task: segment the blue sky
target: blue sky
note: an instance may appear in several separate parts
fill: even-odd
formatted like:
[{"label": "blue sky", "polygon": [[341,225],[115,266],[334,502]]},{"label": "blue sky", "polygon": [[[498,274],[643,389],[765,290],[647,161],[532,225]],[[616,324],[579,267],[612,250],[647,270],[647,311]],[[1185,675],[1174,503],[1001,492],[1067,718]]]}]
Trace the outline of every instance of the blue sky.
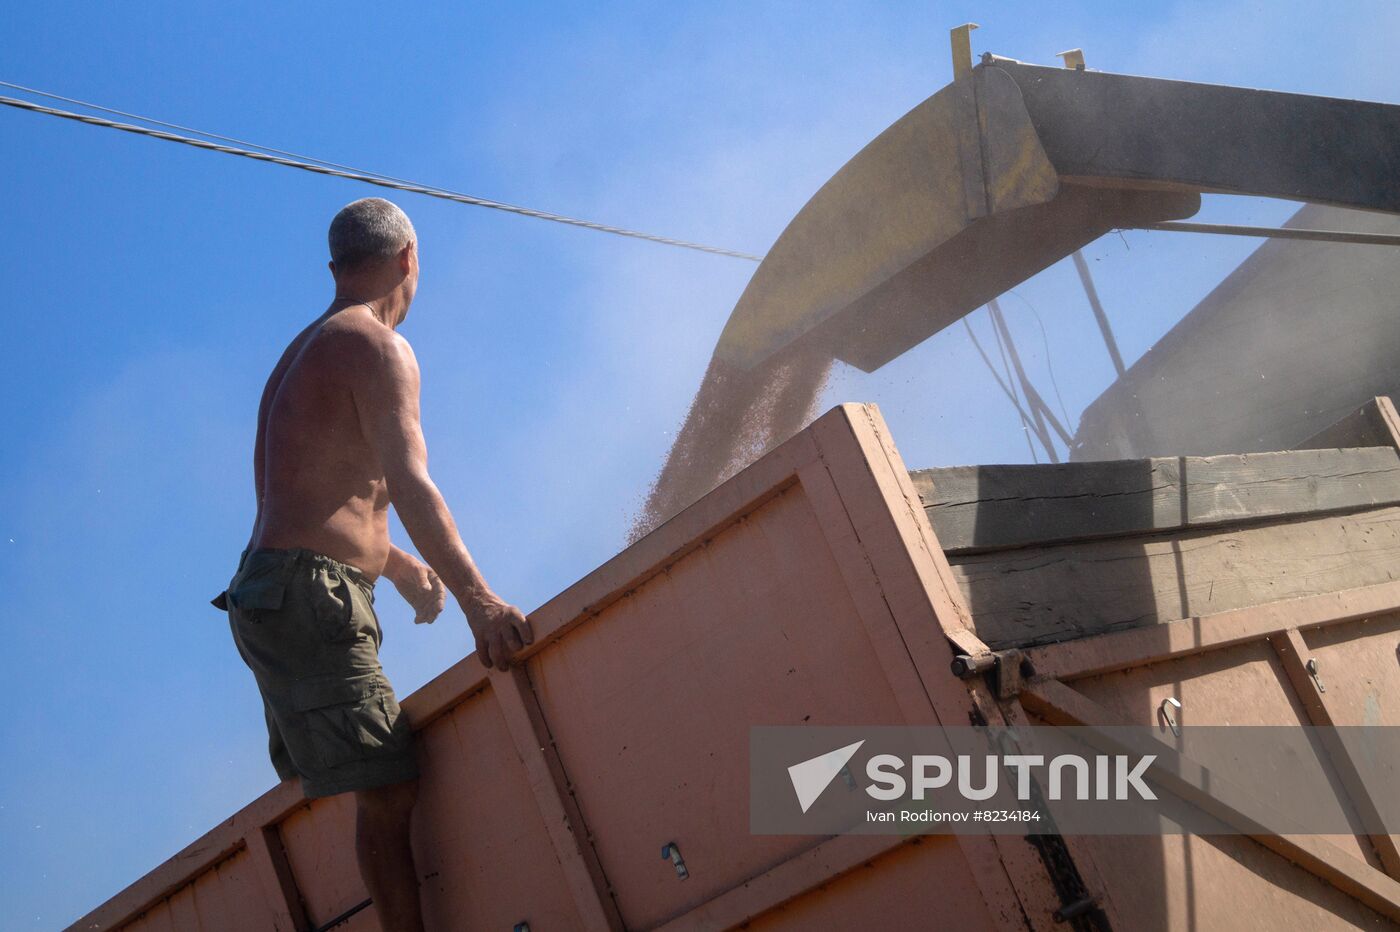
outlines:
[{"label": "blue sky", "polygon": [[[252,518],[250,447],[260,385],[286,341],[330,299],[323,229],[342,203],[376,191],[361,186],[3,109],[0,113],[0,270],[10,288],[0,360],[0,626],[7,643],[14,710],[0,725],[0,928],[49,929],[69,923],[271,785],[260,706],[220,615],[206,605],[230,575]],[[975,18],[974,48],[1052,65],[1059,50],[1082,45],[1091,68],[1379,100],[1400,101],[1400,73],[1392,63],[1400,12],[1387,0],[1336,4],[1268,3],[1036,3],[437,5],[431,10],[364,4],[5,4],[2,79],[476,194],[761,253],[814,190],[875,134],[950,79],[946,29]],[[424,371],[424,417],[434,472],[488,578],[506,596],[531,609],[616,552],[753,266],[407,195],[400,198],[419,230],[424,278],[406,327]],[[910,465],[1026,460],[1025,439],[961,330],[953,327],[874,375],[840,371],[824,399],[880,402]],[[1253,242],[1130,232],[1087,250],[1128,360],[1136,358],[1254,247]],[[1071,418],[1113,377],[1071,267],[1063,264],[1020,287],[1006,312],[1042,388],[1048,387],[1046,345]],[[465,625],[454,610],[426,629],[389,593],[381,601],[387,670],[404,695],[471,649]],[[1277,202],[1210,202],[1202,218],[1277,224],[1294,208]],[[1049,333],[1045,344],[1027,306],[1036,307]]]}]

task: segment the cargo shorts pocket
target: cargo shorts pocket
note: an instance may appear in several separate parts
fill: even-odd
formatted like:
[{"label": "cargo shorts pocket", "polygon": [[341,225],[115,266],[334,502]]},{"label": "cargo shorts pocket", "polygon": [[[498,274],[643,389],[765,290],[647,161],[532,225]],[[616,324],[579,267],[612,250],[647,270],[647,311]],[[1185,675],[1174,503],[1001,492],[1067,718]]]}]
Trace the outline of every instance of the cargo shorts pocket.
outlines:
[{"label": "cargo shorts pocket", "polygon": [[299,685],[293,698],[293,708],[302,715],[310,749],[322,767],[333,768],[356,762],[404,754],[411,742],[411,730],[388,686],[378,674],[367,674],[346,680]]},{"label": "cargo shorts pocket", "polygon": [[240,578],[236,577],[223,597],[231,610],[250,622],[257,622],[262,613],[280,610],[283,606],[286,594],[286,573],[270,570]]},{"label": "cargo shorts pocket", "polygon": [[322,637],[329,643],[348,643],[358,639],[357,613],[353,590],[356,586],[336,571],[318,567],[315,571],[316,582],[315,589],[314,610],[318,629]]},{"label": "cargo shorts pocket", "polygon": [[269,575],[245,581],[229,590],[227,594],[228,601],[233,607],[243,611],[274,610],[281,608],[285,598],[285,583],[275,575]]}]

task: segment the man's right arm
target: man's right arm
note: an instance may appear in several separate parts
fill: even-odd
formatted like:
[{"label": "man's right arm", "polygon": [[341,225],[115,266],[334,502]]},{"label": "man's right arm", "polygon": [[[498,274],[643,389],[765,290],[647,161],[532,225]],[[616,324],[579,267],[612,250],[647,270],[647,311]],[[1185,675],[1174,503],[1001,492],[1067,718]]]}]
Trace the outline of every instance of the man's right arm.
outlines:
[{"label": "man's right arm", "polygon": [[354,399],[364,435],[384,470],[390,499],[416,548],[456,598],[474,634],[483,664],[505,669],[512,655],[534,639],[528,621],[519,610],[500,599],[488,586],[461,540],[450,511],[428,472],[426,449],[419,416],[419,370],[409,344],[395,333],[371,339],[366,351],[372,355],[355,383]]}]

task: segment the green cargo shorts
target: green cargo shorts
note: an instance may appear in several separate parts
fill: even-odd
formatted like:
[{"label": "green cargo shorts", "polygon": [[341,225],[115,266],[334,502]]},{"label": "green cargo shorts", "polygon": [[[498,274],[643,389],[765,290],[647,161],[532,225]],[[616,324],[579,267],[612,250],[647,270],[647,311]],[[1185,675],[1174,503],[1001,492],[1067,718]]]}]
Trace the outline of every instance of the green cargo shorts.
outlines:
[{"label": "green cargo shorts", "polygon": [[361,571],[306,549],[260,549],[245,553],[227,591],[213,601],[216,606],[227,609],[233,638],[242,658],[254,674],[263,699],[272,761],[281,780],[300,775],[307,797],[322,797],[410,780],[418,776],[411,727],[402,714],[377,657],[383,634],[373,607],[373,585]]}]

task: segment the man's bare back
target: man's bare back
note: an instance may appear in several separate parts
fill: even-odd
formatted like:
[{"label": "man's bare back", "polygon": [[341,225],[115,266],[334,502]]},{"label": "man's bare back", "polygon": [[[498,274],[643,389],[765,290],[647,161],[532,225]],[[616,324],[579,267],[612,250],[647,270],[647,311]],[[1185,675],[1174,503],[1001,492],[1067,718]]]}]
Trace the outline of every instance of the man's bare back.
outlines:
[{"label": "man's bare back", "polygon": [[390,552],[387,513],[390,502],[384,468],[363,435],[355,397],[367,393],[375,365],[390,342],[404,340],[374,317],[367,306],[355,305],[326,313],[294,339],[272,373],[264,390],[255,449],[256,469],[261,471],[262,504],[250,546],[276,548],[305,547],[356,567],[374,579],[383,574]]}]

